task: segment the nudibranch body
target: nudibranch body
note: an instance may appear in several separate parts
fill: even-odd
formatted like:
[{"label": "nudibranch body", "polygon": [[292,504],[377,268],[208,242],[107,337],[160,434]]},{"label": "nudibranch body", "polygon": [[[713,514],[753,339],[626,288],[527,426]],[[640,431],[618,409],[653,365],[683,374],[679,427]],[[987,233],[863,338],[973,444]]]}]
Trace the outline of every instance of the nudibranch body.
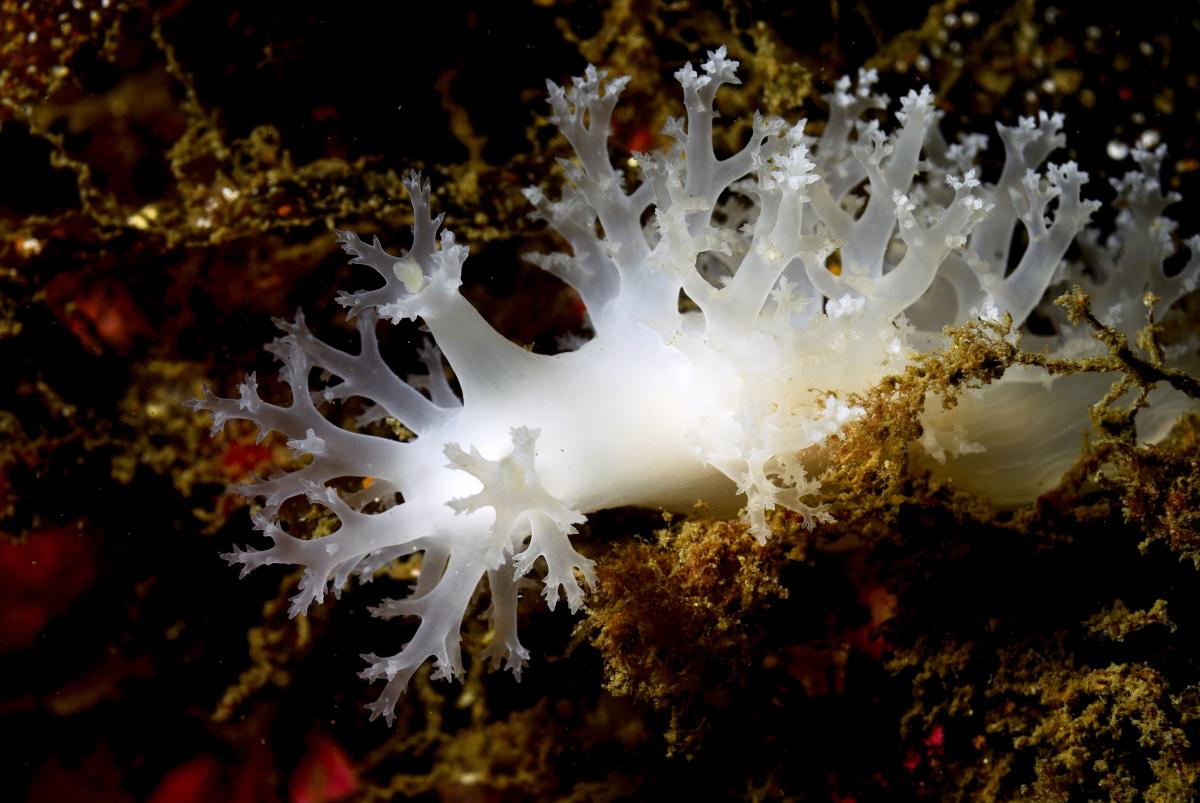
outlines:
[{"label": "nudibranch body", "polygon": [[[422,568],[412,596],[379,604],[377,617],[419,617],[417,632],[397,655],[369,658],[363,676],[387,682],[372,712],[388,717],[415,670],[432,657],[442,678],[461,673],[460,626],[477,586],[486,577],[494,632],[484,657],[519,674],[529,655],[516,636],[518,582],[539,570],[550,606],[562,596],[575,611],[593,580],[592,564],[569,541],[589,512],[627,504],[688,511],[701,499],[714,511],[742,512],[753,534],[767,538],[766,511],[787,507],[810,525],[831,519],[801,456],[864,412],[846,399],[905,367],[914,350],[937,346],[943,325],[1009,315],[1019,325],[1075,267],[1063,259],[1097,205],[1080,195],[1087,177],[1073,163],[1041,165],[1063,142],[1060,117],[1043,115],[999,130],[1007,157],[996,183],[983,183],[974,163],[986,139],[975,134],[947,145],[928,88],[902,98],[889,134],[879,122],[888,100],[872,92],[873,73],[837,84],[820,137],[778,119],[756,116],[746,146],[722,160],[713,153],[714,97],[721,85],[739,83],[723,47],[700,66],[678,70],[687,118],[668,121],[669,151],[635,155],[642,181],[632,188],[613,165],[607,144],[611,114],[627,79],[610,79],[592,67],[567,90],[549,83],[552,117],[578,156],[564,165],[568,182],[557,201],[527,189],[534,211],[563,237],[571,251],[532,258],[580,294],[595,335],[573,350],[553,355],[531,353],[499,335],[458,290],[466,251],[431,213],[429,184],[414,174],[406,183],[415,213],[411,247],[398,257],[347,232],[339,235],[345,252],[380,275],[382,287],[340,296],[361,335],[359,354],[345,353],[316,340],[299,315],[272,346],[293,397],[288,407],[263,401],[251,376],[232,400],[207,395],[195,405],[212,413],[217,430],[234,417],[283,434],[307,466],[247,485],[243,492],[263,500],[254,523],[272,545],[227,556],[247,571],[269,563],[295,564],[306,570],[291,613],[407,554],[422,553]],[[949,476],[1005,505],[1047,490],[1076,455],[1087,409],[1112,377],[1037,378],[1013,372],[948,412],[930,404],[923,446]],[[1117,184],[1126,209],[1107,243],[1082,234],[1090,273],[1078,275],[1113,325],[1136,330],[1147,288],[1168,304],[1194,288],[1200,271],[1197,242],[1185,270],[1169,278],[1162,263],[1173,247],[1157,177],[1163,153],[1138,152],[1140,169]],[[403,381],[381,359],[374,329],[380,320],[421,319],[436,342],[421,353],[428,373]],[[404,442],[348,430],[329,421],[320,408],[354,396],[372,404],[364,419],[394,418],[415,436]],[[305,540],[286,533],[277,516],[283,502],[300,494],[336,513],[341,527],[328,536]],[[1044,344],[1066,355],[1096,346],[1065,328]],[[1160,428],[1186,406],[1167,389],[1153,403]],[[1027,230],[1029,244],[1011,271],[1009,249],[1017,225]],[[371,477],[369,488],[350,494],[329,486],[341,477]],[[314,369],[333,379],[312,391]],[[452,368],[462,395],[452,390],[443,360]]]}]

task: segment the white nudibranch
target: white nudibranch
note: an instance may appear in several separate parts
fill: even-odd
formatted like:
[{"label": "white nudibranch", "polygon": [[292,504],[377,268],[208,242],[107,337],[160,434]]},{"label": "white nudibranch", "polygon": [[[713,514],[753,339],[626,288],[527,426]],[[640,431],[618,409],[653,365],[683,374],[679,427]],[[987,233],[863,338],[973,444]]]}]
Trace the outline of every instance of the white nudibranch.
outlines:
[{"label": "white nudibranch", "polygon": [[[530,257],[580,294],[595,335],[564,354],[533,354],[499,335],[458,290],[467,251],[430,211],[430,184],[414,173],[405,181],[415,215],[411,246],[400,258],[345,231],[338,235],[352,262],[375,269],[383,285],[337,298],[358,325],[358,354],[337,350],[314,337],[299,313],[271,346],[293,398],[288,406],[264,402],[251,375],[231,400],[207,393],[193,405],[212,414],[216,430],[234,418],[280,433],[307,464],[240,489],[262,502],[253,522],[270,546],[236,550],[226,558],[248,570],[277,562],[305,568],[292,615],[400,557],[421,552],[422,566],[412,595],[374,607],[375,616],[420,618],[413,638],[395,656],[370,656],[363,677],[387,683],[371,712],[389,718],[417,667],[432,658],[438,678],[461,674],[460,627],[474,592],[486,578],[493,634],[483,657],[519,676],[529,657],[517,634],[518,583],[540,572],[547,602],[579,609],[594,578],[591,561],[572,548],[571,535],[590,512],[626,504],[686,511],[703,499],[714,512],[740,513],[757,539],[768,538],[767,512],[782,506],[811,526],[832,519],[799,456],[865,413],[842,400],[903,369],[913,353],[942,345],[944,325],[1010,316],[1019,327],[1037,307],[1047,317],[1046,291],[1056,280],[1082,285],[1108,323],[1130,333],[1144,323],[1143,294],[1152,291],[1165,311],[1200,279],[1200,241],[1188,240],[1191,260],[1172,276],[1163,267],[1176,246],[1159,177],[1165,149],[1134,151],[1138,169],[1113,182],[1122,212],[1105,240],[1085,228],[1098,204],[1081,196],[1087,177],[1074,163],[1045,163],[1065,143],[1059,114],[996,126],[1006,154],[1001,174],[989,183],[975,164],[987,138],[971,133],[947,145],[928,87],[903,98],[890,129],[881,123],[889,100],[873,92],[874,72],[837,82],[819,138],[781,120],[755,115],[749,142],[725,159],[714,155],[714,96],[724,84],[737,84],[736,64],[721,47],[699,66],[677,71],[687,117],[666,124],[670,149],[634,155],[641,180],[630,190],[608,151],[610,118],[627,78],[611,79],[591,66],[567,88],[548,82],[551,117],[577,157],[563,162],[568,182],[557,200],[534,187],[525,193],[535,213],[565,239],[570,251]],[[953,411],[929,404],[922,441],[934,469],[1001,506],[1021,503],[1052,487],[1077,455],[1088,409],[1114,379],[1103,374],[1052,378],[1011,368],[999,382],[966,393]],[[428,373],[403,381],[381,359],[375,332],[378,319],[421,319],[436,342],[420,354]],[[352,397],[373,404],[360,420],[395,419],[415,436],[404,443],[332,424],[318,407]],[[341,523],[334,533],[307,541],[286,532],[278,516],[283,503],[298,495],[330,510]],[[1138,421],[1144,437],[1158,437],[1188,404],[1179,392],[1157,389]],[[1100,346],[1053,316],[1058,334],[1026,337],[1037,347],[1076,357]],[[369,492],[338,493],[328,483],[345,476],[374,478]],[[1009,252],[1018,226],[1029,243],[1013,267]],[[442,359],[451,365],[462,395],[451,390]],[[1083,262],[1063,261],[1077,239]],[[314,371],[329,379],[319,391],[309,388]]]}]

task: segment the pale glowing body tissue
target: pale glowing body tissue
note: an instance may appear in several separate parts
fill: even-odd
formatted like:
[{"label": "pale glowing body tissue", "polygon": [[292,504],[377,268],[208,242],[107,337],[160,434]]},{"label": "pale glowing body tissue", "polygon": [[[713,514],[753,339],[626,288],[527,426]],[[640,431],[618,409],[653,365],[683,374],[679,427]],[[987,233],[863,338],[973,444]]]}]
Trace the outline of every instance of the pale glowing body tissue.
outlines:
[{"label": "pale glowing body tissue", "polygon": [[[873,73],[838,82],[821,136],[805,135],[805,124],[755,116],[749,143],[724,160],[713,154],[714,95],[723,84],[737,84],[736,64],[721,47],[700,66],[678,70],[687,116],[667,124],[671,150],[635,156],[642,179],[633,189],[613,166],[607,145],[610,117],[626,78],[609,80],[592,66],[567,89],[548,84],[553,119],[575,150],[560,199],[527,189],[534,211],[561,235],[571,251],[532,258],[580,293],[595,335],[574,350],[552,355],[530,353],[500,336],[458,291],[466,249],[431,216],[429,184],[415,174],[406,182],[415,214],[412,247],[398,257],[347,232],[340,235],[346,253],[379,273],[383,286],[339,297],[359,326],[361,352],[348,354],[316,340],[299,315],[272,346],[294,397],[287,407],[264,402],[249,376],[236,400],[206,396],[194,404],[214,416],[216,430],[235,417],[283,434],[297,453],[312,456],[305,468],[252,483],[242,491],[263,501],[254,523],[272,545],[227,556],[246,570],[277,562],[305,567],[292,615],[400,556],[422,552],[422,568],[412,596],[375,607],[377,617],[419,617],[417,633],[397,655],[369,658],[363,677],[387,681],[371,713],[388,717],[416,668],[432,657],[438,677],[461,673],[460,626],[473,594],[486,577],[494,632],[484,657],[519,674],[529,656],[516,634],[518,581],[540,572],[547,601],[579,608],[594,572],[569,539],[589,512],[636,504],[686,511],[703,499],[714,512],[741,513],[757,538],[768,538],[765,512],[782,505],[812,525],[831,519],[800,455],[864,413],[844,399],[903,369],[914,352],[941,346],[943,325],[1009,316],[1020,326],[1056,283],[1082,284],[1105,322],[1131,333],[1144,323],[1143,293],[1153,291],[1163,310],[1197,286],[1200,242],[1190,239],[1191,260],[1170,278],[1162,266],[1175,247],[1158,176],[1165,150],[1135,152],[1138,169],[1115,183],[1122,209],[1114,234],[1103,243],[1085,228],[1098,204],[1081,197],[1087,176],[1074,165],[1045,162],[1064,142],[1059,115],[997,127],[1005,149],[1004,170],[994,183],[983,183],[974,164],[987,139],[974,133],[947,145],[928,88],[902,97],[890,132],[878,122],[889,101],[872,92]],[[922,444],[936,470],[1001,506],[1022,503],[1051,488],[1077,456],[1089,405],[1104,394],[1111,375],[1048,377],[1010,369],[999,382],[967,392],[953,411],[927,404]],[[421,319],[437,343],[422,354],[429,373],[404,381],[383,364],[374,333],[380,320]],[[407,443],[350,431],[331,423],[317,407],[356,395],[374,404],[367,416],[395,418],[416,436]],[[341,527],[326,537],[304,541],[285,532],[277,517],[282,503],[299,494],[334,511]],[[1160,437],[1189,403],[1174,390],[1162,389],[1139,420],[1144,438]],[[1026,345],[1073,357],[1100,348],[1085,334],[1064,326],[1057,336],[1026,339]],[[341,495],[326,483],[347,476],[373,478],[368,489]],[[1028,247],[1010,270],[1009,246],[1019,225],[1028,231]],[[1077,239],[1087,266],[1063,261]],[[309,388],[314,369],[332,377],[323,390]],[[443,357],[460,383],[461,399],[447,380]],[[1195,359],[1195,342],[1178,347],[1181,360]],[[836,251],[841,271],[826,267]],[[681,291],[693,303],[681,313]]]}]

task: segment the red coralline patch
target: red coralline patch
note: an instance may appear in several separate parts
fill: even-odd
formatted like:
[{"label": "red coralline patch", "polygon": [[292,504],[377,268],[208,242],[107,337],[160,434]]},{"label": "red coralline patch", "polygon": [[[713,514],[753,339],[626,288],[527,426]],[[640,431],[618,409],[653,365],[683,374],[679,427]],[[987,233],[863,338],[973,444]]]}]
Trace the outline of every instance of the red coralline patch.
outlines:
[{"label": "red coralline patch", "polygon": [[658,134],[654,127],[643,123],[633,124],[623,123],[619,120],[612,120],[612,140],[627,153],[648,153],[653,151],[658,143]]},{"label": "red coralline patch", "polygon": [[856,588],[858,600],[870,613],[870,620],[866,625],[847,631],[844,637],[848,643],[877,661],[881,659],[883,653],[888,646],[880,631],[881,626],[895,616],[898,601],[895,595],[884,587],[876,584],[872,581],[861,584]]},{"label": "red coralline patch", "polygon": [[97,575],[95,538],[81,525],[40,530],[19,541],[0,540],[0,576],[5,580],[0,586],[0,654],[18,651],[30,647],[52,618],[61,614],[93,583]]},{"label": "red coralline patch", "polygon": [[109,349],[121,355],[127,354],[138,337],[151,337],[155,332],[124,285],[111,278],[87,277],[80,273],[58,273],[42,288],[47,302],[56,315],[91,353],[100,354]]},{"label": "red coralline patch", "polygon": [[221,455],[220,459],[222,468],[229,477],[235,480],[244,479],[253,475],[259,470],[270,465],[272,458],[270,449],[262,443],[249,442],[232,442]]},{"label": "red coralline patch", "polygon": [[310,748],[294,769],[289,779],[288,798],[289,803],[330,803],[341,800],[358,789],[359,784],[357,776],[348,758],[338,745],[326,738],[314,738]]},{"label": "red coralline patch", "polygon": [[147,799],[149,803],[259,803],[278,799],[273,792],[275,767],[273,754],[265,746],[252,751],[246,759],[232,768],[224,767],[214,756],[207,754],[198,755],[167,772]]},{"label": "red coralline patch", "polygon": [[788,645],[781,650],[788,661],[788,672],[803,685],[809,696],[821,696],[832,693],[841,694],[845,689],[846,669],[852,650],[865,655],[874,661],[881,661],[884,653],[891,648],[881,632],[882,626],[895,616],[898,603],[897,597],[873,578],[865,564],[863,555],[852,558],[849,568],[849,578],[855,589],[857,601],[870,616],[867,622],[848,623],[836,616],[829,617],[829,632],[827,638],[808,644]]},{"label": "red coralline patch", "polygon": [[201,755],[169,770],[156,787],[148,799],[148,803],[190,803],[211,799],[211,792],[218,787],[221,774],[220,763],[211,755]]},{"label": "red coralline patch", "polygon": [[[260,803],[280,800],[278,767],[275,754],[263,745],[255,744],[238,761],[223,764],[217,757],[207,753],[196,755],[166,772],[147,799],[149,803]],[[309,749],[300,759],[288,778],[286,803],[332,803],[344,799],[359,788],[359,780],[348,758],[337,744],[326,738],[311,738]]]},{"label": "red coralline patch", "polygon": [[944,727],[939,724],[934,726],[926,736],[922,738],[923,752],[910,747],[902,764],[907,771],[914,772],[923,761],[927,760],[934,766],[944,751]]},{"label": "red coralline patch", "polygon": [[631,152],[651,152],[657,143],[657,135],[652,129],[646,126],[641,126],[630,132],[626,145],[627,149]]}]

